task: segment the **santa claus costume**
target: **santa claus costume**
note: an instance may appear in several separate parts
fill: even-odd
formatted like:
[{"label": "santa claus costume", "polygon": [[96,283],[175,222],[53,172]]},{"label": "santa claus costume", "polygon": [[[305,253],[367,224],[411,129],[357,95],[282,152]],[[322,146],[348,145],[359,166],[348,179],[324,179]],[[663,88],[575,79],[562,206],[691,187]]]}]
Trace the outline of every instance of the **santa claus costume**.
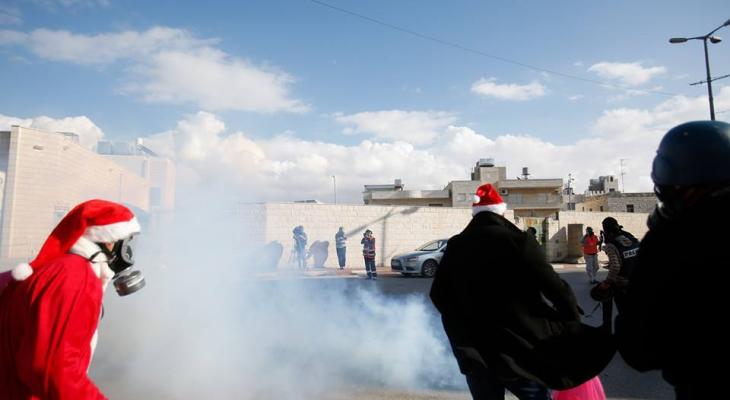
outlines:
[{"label": "santa claus costume", "polygon": [[122,205],[103,200],[91,200],[80,204],[70,211],[47,238],[36,258],[28,264],[21,264],[12,270],[12,279],[0,294],[0,398],[9,400],[22,399],[57,399],[61,400],[100,399],[106,398],[87,375],[96,340],[96,333],[101,311],[104,288],[114,275],[99,244],[116,242],[140,231],[140,227],[132,212]]}]

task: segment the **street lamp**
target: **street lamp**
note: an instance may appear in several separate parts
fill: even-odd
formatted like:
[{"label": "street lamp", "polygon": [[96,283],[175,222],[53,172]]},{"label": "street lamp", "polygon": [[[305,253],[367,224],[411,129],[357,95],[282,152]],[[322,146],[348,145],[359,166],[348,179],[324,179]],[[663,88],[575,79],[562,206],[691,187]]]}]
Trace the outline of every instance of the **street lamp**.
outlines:
[{"label": "street lamp", "polygon": [[723,23],[723,24],[704,36],[700,36],[688,38],[678,37],[669,39],[670,43],[674,44],[687,42],[689,40],[702,40],[704,45],[704,51],[706,67],[706,75],[708,90],[708,95],[709,99],[711,120],[715,120],[715,115],[713,97],[712,88],[711,84],[712,80],[710,71],[708,51],[707,42],[708,40],[714,44],[719,43],[722,39],[716,36],[712,36],[715,32],[724,27],[730,25],[730,19],[729,19]]}]

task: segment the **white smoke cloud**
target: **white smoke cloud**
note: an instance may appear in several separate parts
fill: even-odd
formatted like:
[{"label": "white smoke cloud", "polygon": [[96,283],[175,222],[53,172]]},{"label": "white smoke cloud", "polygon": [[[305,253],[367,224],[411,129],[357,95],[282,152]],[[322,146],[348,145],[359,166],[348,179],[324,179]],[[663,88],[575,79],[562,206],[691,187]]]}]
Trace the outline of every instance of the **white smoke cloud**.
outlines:
[{"label": "white smoke cloud", "polygon": [[383,295],[376,282],[359,279],[307,279],[300,276],[270,280],[259,279],[254,274],[252,257],[247,255],[246,228],[229,211],[219,193],[200,192],[185,199],[188,206],[178,207],[175,224],[159,225],[156,233],[144,235],[139,242],[137,265],[146,276],[147,287],[131,296],[120,298],[110,291],[105,298],[105,317],[100,324],[100,341],[91,370],[93,378],[110,398],[199,399],[217,398],[256,399],[320,399],[333,391],[364,387],[415,389],[449,387],[463,387],[464,383],[433,308],[424,293],[392,297]]},{"label": "white smoke cloud", "polygon": [[11,125],[17,125],[25,127],[34,128],[51,132],[71,132],[79,135],[79,143],[86,148],[94,150],[98,142],[104,135],[102,130],[97,126],[86,116],[69,117],[58,119],[45,116],[40,116],[32,118],[20,118],[7,116],[0,114],[0,130],[10,130]]}]

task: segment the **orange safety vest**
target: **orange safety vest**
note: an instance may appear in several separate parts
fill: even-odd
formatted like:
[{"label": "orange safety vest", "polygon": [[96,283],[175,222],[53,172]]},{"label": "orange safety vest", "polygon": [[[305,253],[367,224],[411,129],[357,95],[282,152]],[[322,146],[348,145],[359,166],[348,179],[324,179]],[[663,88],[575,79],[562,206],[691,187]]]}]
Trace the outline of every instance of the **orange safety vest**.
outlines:
[{"label": "orange safety vest", "polygon": [[583,245],[583,252],[584,254],[593,255],[598,253],[597,245],[598,245],[599,240],[597,236],[593,235],[594,236],[586,236]]}]

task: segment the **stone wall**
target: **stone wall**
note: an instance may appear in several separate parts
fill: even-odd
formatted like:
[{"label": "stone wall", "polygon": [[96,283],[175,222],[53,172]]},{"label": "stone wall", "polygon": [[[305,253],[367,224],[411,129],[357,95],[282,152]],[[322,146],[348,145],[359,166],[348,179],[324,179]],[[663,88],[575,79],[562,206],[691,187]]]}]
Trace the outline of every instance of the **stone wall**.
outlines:
[{"label": "stone wall", "polygon": [[[586,227],[591,226],[597,235],[600,233],[602,220],[609,216],[615,217],[621,226],[640,240],[647,231],[646,221],[648,217],[647,213],[594,212],[561,211],[557,219],[552,218],[547,220],[547,237],[549,237],[546,247],[548,259],[554,262],[561,261],[573,262],[580,261],[575,255],[581,253],[580,244],[573,241],[569,242],[569,236],[570,226],[580,225],[579,229],[584,232]],[[603,252],[599,253],[599,259],[603,261],[607,260]]]},{"label": "stone wall", "polygon": [[[290,203],[264,203],[258,204],[240,204],[237,213],[244,229],[240,243],[249,250],[273,241],[279,241],[285,248],[278,268],[293,268],[290,257],[293,246],[292,229],[298,225],[303,225],[308,237],[308,246],[317,240],[329,242],[329,254],[325,267],[336,267],[337,263],[334,236],[339,226],[343,226],[348,238],[347,246],[347,267],[364,269],[360,241],[366,228],[372,230],[376,240],[377,255],[376,262],[380,267],[390,268],[390,258],[395,254],[410,251],[429,241],[453,236],[461,231],[471,219],[471,209],[460,208],[316,204]],[[592,226],[597,233],[601,230],[601,221],[608,216],[614,216],[626,230],[641,238],[645,234],[647,214],[633,213],[560,212],[557,219],[551,219],[514,217],[513,211],[508,210],[506,217],[523,230],[528,226],[536,226],[549,261],[578,261],[581,253],[579,239],[586,226]],[[569,231],[573,232],[570,242]]]},{"label": "stone wall", "polygon": [[246,241],[256,247],[272,241],[279,241],[284,247],[280,268],[294,268],[289,261],[293,245],[292,230],[296,225],[302,225],[308,237],[308,246],[317,241],[329,241],[329,256],[324,266],[337,267],[337,259],[334,244],[334,235],[342,225],[347,236],[347,266],[353,268],[364,268],[360,241],[366,229],[371,229],[376,239],[376,265],[390,267],[390,258],[396,254],[413,250],[417,247],[432,240],[450,237],[460,232],[471,219],[471,209],[459,208],[355,205],[313,204],[291,203],[241,204],[238,208],[239,219],[247,226]]}]

